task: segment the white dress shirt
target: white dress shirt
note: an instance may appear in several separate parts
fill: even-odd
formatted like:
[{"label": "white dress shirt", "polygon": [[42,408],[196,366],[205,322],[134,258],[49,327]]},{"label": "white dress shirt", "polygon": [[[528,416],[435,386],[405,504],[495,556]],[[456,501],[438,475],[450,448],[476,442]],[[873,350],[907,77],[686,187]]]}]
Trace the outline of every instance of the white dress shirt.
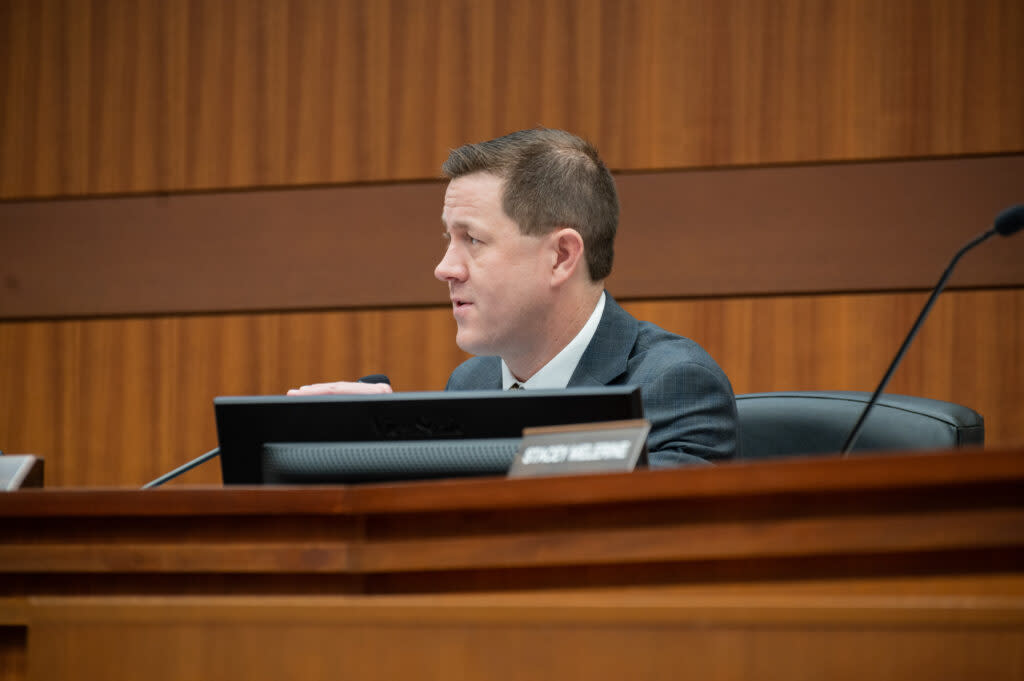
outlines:
[{"label": "white dress shirt", "polygon": [[503,390],[508,390],[515,382],[525,389],[558,389],[566,387],[581,358],[593,337],[599,324],[605,304],[606,295],[603,290],[594,310],[583,328],[560,352],[525,382],[519,381],[511,372],[503,359],[501,360],[502,380]]}]

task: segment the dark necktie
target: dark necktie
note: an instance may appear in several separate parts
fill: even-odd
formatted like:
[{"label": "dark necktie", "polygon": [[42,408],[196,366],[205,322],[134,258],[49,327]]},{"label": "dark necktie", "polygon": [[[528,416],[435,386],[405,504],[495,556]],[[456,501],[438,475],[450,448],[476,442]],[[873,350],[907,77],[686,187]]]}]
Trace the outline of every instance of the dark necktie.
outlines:
[{"label": "dark necktie", "polygon": [[523,386],[521,386],[518,382],[514,382],[509,388],[510,391],[524,390]]}]

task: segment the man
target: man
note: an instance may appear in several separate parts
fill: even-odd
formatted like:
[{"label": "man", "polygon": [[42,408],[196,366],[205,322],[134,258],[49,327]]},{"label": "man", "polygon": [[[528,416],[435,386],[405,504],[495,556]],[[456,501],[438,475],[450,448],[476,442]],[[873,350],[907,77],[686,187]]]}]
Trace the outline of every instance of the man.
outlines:
[{"label": "man", "polygon": [[[447,248],[434,276],[448,284],[457,330],[456,341],[460,348],[477,356],[457,367],[447,383],[446,390],[530,389],[629,384],[641,386],[646,417],[653,424],[648,442],[650,466],[654,467],[727,460],[735,456],[738,438],[735,400],[729,380],[715,362],[698,344],[631,317],[603,289],[611,269],[619,209],[613,178],[590,144],[562,130],[534,129],[455,149],[442,167],[449,180],[442,216]],[[336,383],[307,386],[288,394],[387,391],[379,384]]]}]

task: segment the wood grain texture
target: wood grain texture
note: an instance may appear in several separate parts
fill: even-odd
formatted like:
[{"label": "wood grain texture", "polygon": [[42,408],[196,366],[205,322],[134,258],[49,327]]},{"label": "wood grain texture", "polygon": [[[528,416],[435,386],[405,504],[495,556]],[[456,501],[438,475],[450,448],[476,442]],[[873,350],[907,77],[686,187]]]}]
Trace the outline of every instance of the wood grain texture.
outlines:
[{"label": "wood grain texture", "polygon": [[[448,301],[448,289],[431,274],[442,253],[438,215],[445,185],[422,182],[322,188],[0,203],[0,317],[45,317],[436,304]],[[617,178],[622,213],[610,290],[622,298],[925,289],[934,285],[950,256],[991,224],[998,211],[1023,200],[1024,154],[974,158],[620,174]],[[951,282],[957,287],[1024,286],[1024,238],[994,239],[964,258]]]},{"label": "wood grain texture", "polygon": [[[900,679],[925,673],[930,678],[1019,678],[1024,620],[1024,449],[727,464],[713,467],[541,479],[484,479],[307,489],[33,490],[0,496],[0,620],[25,626],[23,664],[29,678],[127,679],[337,677],[340,667],[363,678],[675,678],[682,667],[716,678],[849,678]],[[274,551],[287,559],[265,562]]]},{"label": "wood grain texture", "polygon": [[[351,379],[371,373],[387,372],[398,390],[439,390],[464,355],[454,344],[454,323],[447,307],[378,310],[19,322],[0,322],[0,448],[11,453],[32,453],[46,458],[46,486],[139,485],[217,445],[211,398],[224,394],[277,394],[295,386],[323,380]],[[720,362],[738,393],[794,389],[873,389],[925,300],[924,293],[828,295],[625,302],[630,313],[698,341]],[[1024,289],[951,291],[941,298],[889,387],[889,391],[959,402],[979,411],[986,419],[986,443],[995,447],[1024,442]],[[208,464],[182,476],[183,483],[220,482],[217,464]]]},{"label": "wood grain texture", "polygon": [[[451,369],[465,356],[453,345],[453,323],[448,310],[414,310],[154,318],[58,322],[30,322],[2,327],[0,412],[5,420],[3,451],[46,451],[47,485],[138,484],[217,445],[212,417],[212,398],[217,395],[282,393],[288,388],[332,377],[340,380],[388,370],[399,388],[442,388]],[[215,465],[199,469],[196,481],[220,479]]]},{"label": "wood grain texture", "polygon": [[[960,495],[985,490],[983,506],[994,509],[1016,508],[1021,501],[1012,495],[1010,505],[1002,504],[1002,494],[1024,483],[1024,466],[1019,447],[1006,449],[884,453],[845,458],[837,456],[732,462],[718,466],[514,479],[491,477],[362,484],[358,485],[224,487],[203,485],[142,490],[109,488],[31,489],[0,497],[0,517],[13,520],[2,539],[9,545],[41,543],[64,546],[87,540],[107,541],[114,537],[135,542],[163,542],[168,549],[187,538],[205,544],[332,540],[359,542],[474,534],[474,527],[490,527],[493,532],[508,534],[513,525],[502,523],[502,515],[517,510],[542,508],[544,513],[525,513],[518,522],[535,530],[558,531],[598,527],[635,527],[654,504],[668,507],[679,520],[712,521],[759,515],[753,497],[764,497],[777,517],[794,518],[805,499],[813,497],[816,515],[847,516],[867,504],[866,494],[886,497],[894,508],[932,508],[922,500],[899,496],[911,485],[943,500],[955,488]],[[5,623],[20,623],[20,603],[0,600]],[[584,510],[613,505],[616,512],[599,514],[596,522]],[[329,525],[313,526],[308,519],[327,515],[335,517]],[[0,566],[0,571],[17,572],[17,566]],[[958,500],[955,505],[969,510],[972,506]]]},{"label": "wood grain texture", "polygon": [[539,124],[570,129],[591,138],[616,169],[645,169],[1021,151],[1024,147],[1024,94],[1007,84],[1024,81],[1024,7],[1016,0],[841,0],[736,0],[526,1],[484,0],[273,0],[208,2],[143,0],[8,0],[0,9],[0,198],[433,178],[449,147]]},{"label": "wood grain texture", "polygon": [[27,677],[27,626],[10,626],[0,621],[0,681],[24,681]]},{"label": "wood grain texture", "polygon": [[[463,604],[448,597],[397,603],[322,598],[277,600],[250,598],[192,600],[171,598],[82,600],[46,598],[40,605],[29,652],[34,678],[131,679],[143,674],[157,681],[199,677],[217,679],[337,678],[338,668],[364,679],[416,678],[421,679],[482,678],[503,680],[574,678],[673,678],[683,668],[699,676],[726,680],[751,678],[796,680],[873,678],[896,681],[921,675],[937,680],[974,678],[1018,680],[1021,667],[1019,607],[938,610],[925,599],[909,605],[891,597],[843,609],[827,596],[786,606],[767,605],[756,596],[740,607],[723,598],[710,597],[708,606],[696,607],[680,598],[663,598],[656,604],[628,594],[613,605],[601,607],[608,597],[589,595],[589,606],[530,594],[511,601],[492,597]],[[115,657],[101,652],[117,645],[123,652]],[[1016,616],[1007,621],[1000,609]]]},{"label": "wood grain texture", "polygon": [[[1024,547],[1024,454],[1019,450],[954,452],[729,464],[715,467],[525,480],[486,479],[382,484],[313,490],[281,488],[132,491],[26,490],[0,498],[0,514],[8,528],[0,540],[1,595],[22,596],[20,577],[52,575],[84,589],[93,584],[102,592],[105,575],[188,577],[212,573],[418,575],[447,584],[443,572],[472,571],[498,576],[510,571],[562,567],[563,586],[607,586],[563,570],[568,566],[634,566],[741,561],[745,584],[760,582],[757,565],[781,558],[802,562],[805,580],[819,575],[823,565],[861,556],[877,560],[861,577],[958,574],[957,556],[1006,555],[1010,565]],[[922,571],[930,554],[948,554],[949,561]],[[973,572],[999,572],[993,565],[978,561]],[[900,555],[918,561],[917,572],[900,563]],[[413,515],[405,495],[417,497],[420,506]]]}]

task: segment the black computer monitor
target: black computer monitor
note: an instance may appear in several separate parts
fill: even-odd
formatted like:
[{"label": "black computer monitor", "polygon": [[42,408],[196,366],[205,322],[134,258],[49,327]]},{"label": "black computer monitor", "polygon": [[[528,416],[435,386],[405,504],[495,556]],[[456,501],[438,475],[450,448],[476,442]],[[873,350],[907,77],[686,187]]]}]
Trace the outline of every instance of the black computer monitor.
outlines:
[{"label": "black computer monitor", "polygon": [[299,396],[217,397],[214,401],[224,485],[356,483],[472,476],[505,475],[513,460],[525,427],[560,425],[643,418],[640,388],[635,385],[554,390],[421,392],[350,396]]}]

